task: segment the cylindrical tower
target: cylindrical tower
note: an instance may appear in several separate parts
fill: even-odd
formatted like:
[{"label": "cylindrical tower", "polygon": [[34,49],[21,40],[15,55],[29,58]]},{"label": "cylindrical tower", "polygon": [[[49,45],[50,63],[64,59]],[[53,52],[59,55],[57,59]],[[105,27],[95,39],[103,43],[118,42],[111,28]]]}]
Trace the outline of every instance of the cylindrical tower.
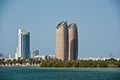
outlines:
[{"label": "cylindrical tower", "polygon": [[66,21],[63,21],[59,23],[56,28],[56,58],[59,59],[64,60],[68,60],[68,26]]},{"label": "cylindrical tower", "polygon": [[73,23],[69,25],[68,31],[69,43],[69,47],[68,60],[77,60],[78,58],[78,36],[77,27],[75,23]]}]

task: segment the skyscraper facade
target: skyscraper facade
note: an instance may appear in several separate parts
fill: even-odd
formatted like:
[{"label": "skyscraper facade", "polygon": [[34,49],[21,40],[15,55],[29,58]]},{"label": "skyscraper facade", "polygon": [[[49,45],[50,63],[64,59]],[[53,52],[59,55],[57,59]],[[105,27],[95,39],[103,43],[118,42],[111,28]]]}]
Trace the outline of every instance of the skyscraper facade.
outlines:
[{"label": "skyscraper facade", "polygon": [[68,26],[66,21],[63,21],[59,23],[56,28],[56,58],[59,59],[64,60],[68,60]]},{"label": "skyscraper facade", "polygon": [[18,32],[18,45],[16,54],[16,58],[30,58],[30,32],[29,32],[25,30],[19,29]]},{"label": "skyscraper facade", "polygon": [[66,21],[63,21],[59,23],[56,28],[56,57],[57,59],[66,60],[77,60],[78,56],[78,36],[77,27],[75,23],[73,23],[68,26]]},{"label": "skyscraper facade", "polygon": [[68,60],[77,60],[78,56],[78,36],[77,27],[75,23],[73,23],[69,25],[68,33],[69,37],[68,35],[69,39],[69,47]]}]

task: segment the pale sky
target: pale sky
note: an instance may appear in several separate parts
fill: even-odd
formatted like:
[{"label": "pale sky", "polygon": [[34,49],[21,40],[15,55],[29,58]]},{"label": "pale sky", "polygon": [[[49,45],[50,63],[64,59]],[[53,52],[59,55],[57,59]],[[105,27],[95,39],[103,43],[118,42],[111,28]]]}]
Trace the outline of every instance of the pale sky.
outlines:
[{"label": "pale sky", "polygon": [[120,57],[120,0],[0,0],[0,52],[1,52],[5,55],[13,54],[12,55],[13,57],[15,53],[17,45],[18,31],[19,28],[24,29],[30,31],[31,43],[31,50],[34,49],[38,49],[41,55],[55,54],[55,30],[58,23],[63,20],[68,22],[68,24],[74,22],[76,23],[78,27],[79,47],[79,57],[108,57],[111,52],[116,57]]}]

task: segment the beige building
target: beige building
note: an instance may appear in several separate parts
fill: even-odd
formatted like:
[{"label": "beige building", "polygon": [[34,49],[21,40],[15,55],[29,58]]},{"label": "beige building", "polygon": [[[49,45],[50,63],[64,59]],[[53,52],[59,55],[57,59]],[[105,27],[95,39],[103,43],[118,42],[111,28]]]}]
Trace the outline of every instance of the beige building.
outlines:
[{"label": "beige building", "polygon": [[56,57],[57,59],[66,60],[77,60],[78,58],[78,36],[77,27],[75,23],[73,23],[68,26],[66,21],[63,21],[59,23],[56,28]]},{"label": "beige building", "polygon": [[59,23],[56,28],[56,58],[59,59],[64,60],[68,60],[68,26],[66,21],[63,21]]},{"label": "beige building", "polygon": [[71,23],[73,24],[70,24],[68,30],[69,44],[69,50],[68,48],[69,51],[68,56],[68,60],[77,60],[78,58],[78,36],[77,27],[75,23]]}]

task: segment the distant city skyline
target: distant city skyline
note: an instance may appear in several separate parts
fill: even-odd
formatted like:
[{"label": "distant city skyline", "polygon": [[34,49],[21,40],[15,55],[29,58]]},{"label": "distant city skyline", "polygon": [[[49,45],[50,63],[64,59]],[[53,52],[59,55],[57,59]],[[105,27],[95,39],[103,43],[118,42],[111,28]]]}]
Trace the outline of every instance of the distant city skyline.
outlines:
[{"label": "distant city skyline", "polygon": [[5,56],[11,54],[13,57],[16,52],[17,40],[18,33],[17,35],[17,33],[18,29],[22,29],[29,30],[31,34],[30,40],[31,39],[30,45],[31,47],[30,51],[31,50],[39,50],[39,54],[44,55],[55,54],[55,28],[57,23],[63,20],[64,21],[68,21],[69,23],[68,24],[72,22],[76,22],[78,27],[78,46],[79,46],[78,50],[79,54],[78,56],[82,58],[87,57],[108,57],[111,51],[115,58],[116,57],[120,57],[120,1],[118,0],[90,0],[92,1],[86,0],[75,0],[77,1],[71,0],[72,1],[62,0],[58,1],[54,0],[47,1],[47,0],[42,1],[40,0],[14,0],[10,1],[6,0],[1,0],[0,3],[0,49],[0,53],[3,53]]}]

